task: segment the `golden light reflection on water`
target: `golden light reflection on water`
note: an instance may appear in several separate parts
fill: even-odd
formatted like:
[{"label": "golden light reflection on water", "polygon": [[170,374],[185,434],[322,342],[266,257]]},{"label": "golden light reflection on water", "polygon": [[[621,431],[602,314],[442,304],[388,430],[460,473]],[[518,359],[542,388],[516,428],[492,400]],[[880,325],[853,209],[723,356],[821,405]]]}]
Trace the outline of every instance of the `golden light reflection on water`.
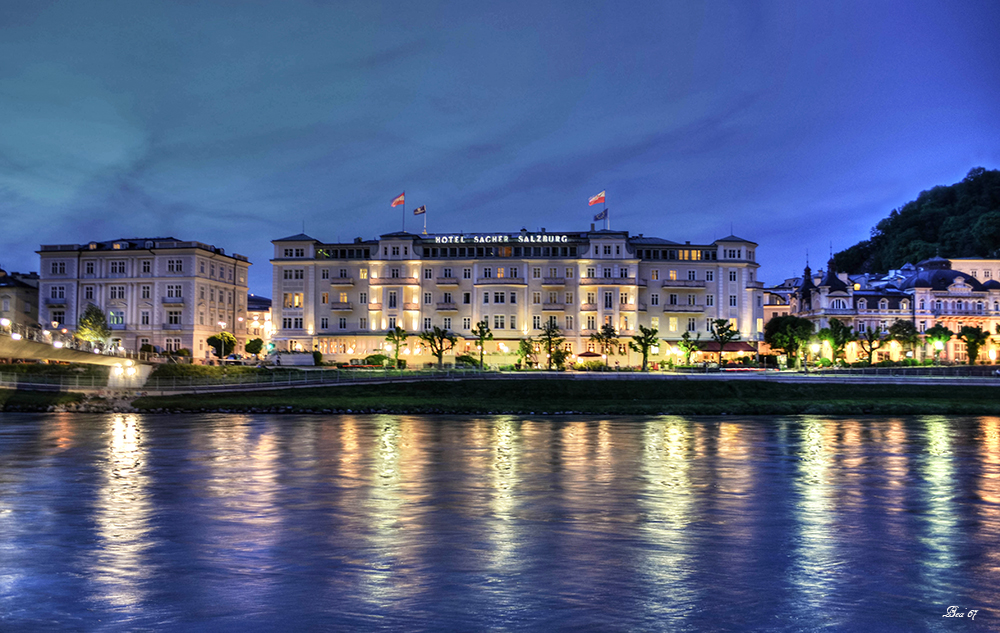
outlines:
[{"label": "golden light reflection on water", "polygon": [[146,561],[146,553],[153,541],[149,538],[151,507],[148,488],[147,459],[140,416],[116,414],[109,419],[108,445],[100,465],[100,482],[95,501],[94,516],[95,535],[101,542],[100,546],[91,550],[96,559],[87,565],[93,588],[95,601],[108,603],[115,607],[133,605],[145,599],[148,586],[145,582],[153,573]]},{"label": "golden light reflection on water", "polygon": [[651,546],[641,571],[653,587],[669,587],[675,600],[674,611],[683,612],[694,607],[699,599],[689,578],[696,572],[692,552],[691,535],[687,528],[695,519],[695,496],[690,474],[694,442],[690,421],[680,418],[667,418],[644,425],[642,464],[645,489],[639,497],[645,519],[641,525],[645,538]]},{"label": "golden light reflection on water", "polygon": [[522,540],[518,525],[516,493],[519,486],[519,462],[521,451],[519,425],[510,418],[499,418],[492,425],[488,443],[492,450],[493,459],[488,472],[490,479],[489,498],[490,520],[488,524],[493,536],[487,546],[490,550],[488,556],[487,587],[502,601],[509,601],[511,597],[508,587],[511,581],[521,570],[519,550]]},{"label": "golden light reflection on water", "polygon": [[835,592],[834,581],[838,559],[838,542],[834,527],[837,518],[835,504],[832,492],[831,471],[836,448],[834,434],[835,421],[816,418],[805,418],[800,429],[798,473],[795,482],[797,495],[796,514],[798,529],[795,554],[795,569],[790,578],[802,598],[802,607],[810,611],[822,610]]},{"label": "golden light reflection on water", "polygon": [[927,485],[925,496],[929,508],[924,541],[931,551],[921,559],[928,582],[933,584],[936,574],[942,569],[951,569],[956,563],[954,550],[955,540],[958,535],[954,499],[956,493],[951,432],[949,421],[942,417],[925,417],[924,421],[926,437],[925,455],[919,469]]}]

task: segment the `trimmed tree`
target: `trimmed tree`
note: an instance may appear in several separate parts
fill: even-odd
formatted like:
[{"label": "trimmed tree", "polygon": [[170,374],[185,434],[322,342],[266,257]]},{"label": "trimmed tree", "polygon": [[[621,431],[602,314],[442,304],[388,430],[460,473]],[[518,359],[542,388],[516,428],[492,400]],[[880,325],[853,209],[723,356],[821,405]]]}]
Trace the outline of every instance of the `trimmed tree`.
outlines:
[{"label": "trimmed tree", "polygon": [[566,353],[561,349],[564,339],[561,335],[561,331],[558,325],[554,321],[550,320],[545,323],[539,341],[545,349],[547,354],[547,369],[551,370],[554,362],[559,368],[563,365]]},{"label": "trimmed tree", "polygon": [[218,358],[222,359],[232,353],[235,348],[237,342],[235,336],[228,332],[223,331],[218,334],[210,336],[205,341],[214,348]]},{"label": "trimmed tree", "polygon": [[441,369],[443,365],[443,356],[445,352],[451,350],[454,346],[457,339],[453,333],[434,325],[432,329],[423,331],[419,334],[419,338],[427,344],[431,352],[438,360],[438,368]]},{"label": "trimmed tree", "polygon": [[642,371],[646,371],[649,349],[658,342],[657,334],[658,330],[654,328],[649,328],[639,325],[640,334],[631,336],[632,340],[628,342],[631,350],[642,354]]},{"label": "trimmed tree", "polygon": [[484,319],[476,323],[475,327],[471,330],[471,334],[476,337],[479,350],[479,368],[482,372],[484,364],[484,357],[485,341],[489,340],[493,340],[494,337],[486,319]]},{"label": "trimmed tree", "polygon": [[954,335],[954,332],[949,329],[941,323],[937,323],[925,331],[925,340],[931,345],[934,352],[935,362],[939,361],[939,357],[941,350]]},{"label": "trimmed tree", "polygon": [[248,354],[257,355],[262,351],[264,343],[262,339],[258,338],[254,338],[247,342],[245,346],[245,350]]},{"label": "trimmed tree", "polygon": [[875,352],[886,344],[890,339],[888,332],[884,332],[879,326],[866,328],[864,332],[860,333],[857,340],[862,350],[866,355],[868,365],[871,366]]},{"label": "trimmed tree", "polygon": [[105,344],[111,335],[111,331],[108,326],[106,317],[104,313],[99,307],[90,302],[80,317],[75,335],[78,338],[93,343],[98,343]]},{"label": "trimmed tree", "polygon": [[701,341],[701,332],[697,333],[695,339],[691,339],[690,332],[686,331],[682,334],[681,338],[677,343],[677,347],[684,353],[685,365],[690,365],[690,358],[693,353],[700,350],[703,344]]},{"label": "trimmed tree", "polygon": [[399,357],[400,349],[409,336],[405,329],[397,325],[393,328],[388,330],[385,337],[386,341],[393,345],[394,357],[394,368],[399,368]]},{"label": "trimmed tree", "polygon": [[773,317],[765,326],[764,335],[764,341],[773,349],[780,349],[788,356],[795,359],[796,365],[801,362],[800,350],[807,344],[813,333],[814,329],[813,323],[806,319],[792,315]]},{"label": "trimmed tree", "polygon": [[719,344],[718,363],[721,368],[722,356],[726,343],[740,340],[740,335],[728,319],[716,319],[712,321],[711,330],[712,339]]},{"label": "trimmed tree", "polygon": [[990,338],[990,333],[979,326],[963,326],[958,333],[958,338],[964,341],[966,346],[968,357],[968,365],[974,365],[978,356],[980,348],[989,342]]},{"label": "trimmed tree", "polygon": [[604,323],[599,330],[590,336],[590,341],[594,343],[602,352],[605,355],[606,367],[608,366],[608,357],[614,354],[613,348],[619,344],[615,329],[610,323]]},{"label": "trimmed tree", "polygon": [[523,339],[520,339],[517,354],[526,367],[529,363],[534,364],[535,360],[535,341],[530,336]]},{"label": "trimmed tree", "polygon": [[920,336],[915,326],[912,321],[901,319],[897,319],[889,328],[888,332],[890,339],[899,343],[905,351],[914,349],[919,344]]}]

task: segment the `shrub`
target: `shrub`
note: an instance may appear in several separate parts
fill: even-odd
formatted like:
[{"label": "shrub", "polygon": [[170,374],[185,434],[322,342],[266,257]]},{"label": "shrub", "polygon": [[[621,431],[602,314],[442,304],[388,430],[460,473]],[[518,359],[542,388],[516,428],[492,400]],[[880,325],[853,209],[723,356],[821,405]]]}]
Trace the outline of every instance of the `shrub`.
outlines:
[{"label": "shrub", "polygon": [[175,350],[174,355],[182,357],[189,357],[191,356],[191,352],[189,349],[183,348],[181,349]]},{"label": "shrub", "polygon": [[817,360],[816,364],[821,367],[826,368],[831,367],[833,364],[832,360],[828,358],[821,358]]},{"label": "shrub", "polygon": [[467,354],[463,354],[455,357],[455,362],[456,366],[465,365],[475,367],[479,367],[479,360],[471,355]]},{"label": "shrub", "polygon": [[389,357],[382,354],[373,354],[365,357],[364,362],[365,365],[369,365],[384,366]]},{"label": "shrub", "polygon": [[142,346],[141,344],[139,351],[142,353],[154,353],[155,351],[154,347],[150,344],[143,344]]},{"label": "shrub", "polygon": [[316,350],[312,352],[314,363],[314,365],[319,366],[323,366],[323,355],[321,351]]}]

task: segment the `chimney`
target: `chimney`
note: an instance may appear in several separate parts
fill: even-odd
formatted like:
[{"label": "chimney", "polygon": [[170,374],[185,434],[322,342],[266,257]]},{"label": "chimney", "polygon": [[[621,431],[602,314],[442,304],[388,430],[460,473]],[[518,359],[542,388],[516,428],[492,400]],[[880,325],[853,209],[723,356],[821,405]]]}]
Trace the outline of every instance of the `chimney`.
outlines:
[{"label": "chimney", "polygon": [[596,224],[592,223],[590,225],[590,230],[592,233],[595,229],[595,225]]}]

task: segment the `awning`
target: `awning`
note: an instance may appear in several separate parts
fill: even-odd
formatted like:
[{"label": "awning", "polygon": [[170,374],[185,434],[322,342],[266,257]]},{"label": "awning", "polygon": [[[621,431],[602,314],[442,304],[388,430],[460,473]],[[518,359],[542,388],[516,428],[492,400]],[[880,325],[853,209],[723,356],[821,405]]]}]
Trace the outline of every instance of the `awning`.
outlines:
[{"label": "awning", "polygon": [[[753,346],[746,342],[742,341],[731,341],[725,345],[724,353],[735,352],[756,352],[757,350]],[[703,344],[699,351],[719,353],[720,346],[718,342],[712,341]]]},{"label": "awning", "polygon": [[578,358],[602,358],[602,355],[591,351],[587,351],[577,355]]}]

